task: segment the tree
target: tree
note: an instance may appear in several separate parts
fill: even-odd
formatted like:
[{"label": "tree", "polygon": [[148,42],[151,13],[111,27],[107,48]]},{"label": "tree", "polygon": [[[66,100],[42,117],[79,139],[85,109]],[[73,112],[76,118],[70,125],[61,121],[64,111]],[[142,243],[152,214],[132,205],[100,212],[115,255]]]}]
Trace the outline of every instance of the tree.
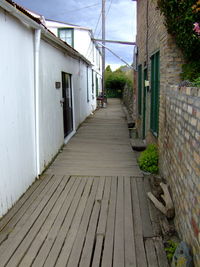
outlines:
[{"label": "tree", "polygon": [[109,65],[106,69],[105,72],[105,86],[107,93],[108,97],[109,96],[121,97],[122,95],[123,90],[126,84],[131,87],[132,87],[132,82],[130,78],[130,72],[124,72],[122,69],[125,67],[123,66],[113,72],[112,71]]}]

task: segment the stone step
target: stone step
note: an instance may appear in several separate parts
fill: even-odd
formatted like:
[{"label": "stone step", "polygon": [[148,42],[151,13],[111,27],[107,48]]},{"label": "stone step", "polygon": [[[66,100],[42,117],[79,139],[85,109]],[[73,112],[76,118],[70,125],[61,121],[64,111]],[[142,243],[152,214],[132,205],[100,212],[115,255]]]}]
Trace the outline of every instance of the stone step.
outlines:
[{"label": "stone step", "polygon": [[141,139],[130,139],[131,145],[133,150],[140,151],[144,151],[146,148],[146,142]]}]

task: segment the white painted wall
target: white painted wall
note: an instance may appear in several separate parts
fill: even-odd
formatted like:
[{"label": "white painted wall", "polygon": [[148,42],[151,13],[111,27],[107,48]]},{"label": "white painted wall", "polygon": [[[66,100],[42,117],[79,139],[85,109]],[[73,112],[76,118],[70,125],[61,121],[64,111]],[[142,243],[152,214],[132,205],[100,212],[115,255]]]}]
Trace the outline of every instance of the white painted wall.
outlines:
[{"label": "white painted wall", "polygon": [[0,217],[4,214],[20,196],[34,180],[36,176],[35,155],[34,100],[34,70],[33,47],[33,32],[20,23],[1,9],[0,10],[0,34],[1,38],[0,47],[1,54],[0,67],[0,79],[1,83],[0,88],[0,126],[1,124],[0,138]]},{"label": "white painted wall", "polygon": [[[65,55],[62,51],[55,48],[42,39],[40,50],[40,168],[43,169],[52,159],[58,151],[58,149],[62,146],[64,138],[63,123],[63,109],[60,101],[62,98],[62,88],[58,89],[55,88],[55,82],[62,82],[61,75],[62,71],[72,75],[72,87],[74,99],[73,98],[74,108],[74,117],[75,121],[74,130],[78,127],[80,123],[84,121],[86,117],[90,115],[95,108],[96,101],[92,100],[92,96],[91,67],[89,67],[83,62]],[[88,69],[89,101],[87,101],[87,67]]]},{"label": "white painted wall", "polygon": [[[34,68],[35,64],[34,57],[34,29],[28,25],[28,18],[24,24],[14,17],[15,13],[10,15],[0,8],[0,32],[1,40],[0,45],[1,57],[0,78],[1,82],[0,91],[0,123],[1,127],[0,136],[0,218],[9,209],[34,181],[37,175],[36,164],[36,123],[35,116],[36,112],[35,107],[35,75]],[[92,69],[82,59],[72,58],[63,48],[59,48],[58,44],[53,43],[48,33],[44,33],[49,42],[42,39],[40,43],[39,54],[39,137],[40,173],[44,170],[45,166],[50,162],[64,142],[63,117],[63,111],[60,102],[62,95],[62,88],[58,89],[55,88],[55,82],[61,81],[61,71],[72,74],[72,82],[74,110],[74,131],[79,125],[96,107],[96,99],[92,99]],[[88,69],[88,85],[89,99],[87,99],[87,67]]]},{"label": "white painted wall", "polygon": [[[102,68],[102,58],[100,50],[97,47],[95,43],[91,39],[91,33],[90,29],[82,27],[70,25],[70,24],[63,23],[54,21],[46,20],[46,24],[47,28],[51,31],[57,36],[58,36],[58,28],[61,28],[70,27],[74,29],[74,48],[86,58],[93,64],[93,70],[97,73],[99,81],[99,83],[101,86]],[[101,91],[101,87],[100,87],[100,91]]]}]

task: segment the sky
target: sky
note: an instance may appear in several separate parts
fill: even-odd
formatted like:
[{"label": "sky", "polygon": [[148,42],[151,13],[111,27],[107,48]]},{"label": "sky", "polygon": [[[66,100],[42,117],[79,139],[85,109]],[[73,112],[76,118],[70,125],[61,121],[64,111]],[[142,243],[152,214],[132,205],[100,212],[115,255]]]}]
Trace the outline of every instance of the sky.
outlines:
[{"label": "sky", "polygon": [[[100,16],[101,12],[101,6],[102,0],[86,0],[88,1],[80,0],[13,0],[20,5],[44,16],[45,18],[69,23],[87,27],[92,29],[95,37],[97,38],[101,38],[101,20]],[[136,2],[129,0],[106,0],[106,39],[111,40],[129,41],[134,42],[136,34]],[[106,47],[110,49],[129,64],[132,64],[133,58],[133,46],[106,43]],[[113,70],[125,64],[107,50],[106,49],[106,65],[110,65]]]}]

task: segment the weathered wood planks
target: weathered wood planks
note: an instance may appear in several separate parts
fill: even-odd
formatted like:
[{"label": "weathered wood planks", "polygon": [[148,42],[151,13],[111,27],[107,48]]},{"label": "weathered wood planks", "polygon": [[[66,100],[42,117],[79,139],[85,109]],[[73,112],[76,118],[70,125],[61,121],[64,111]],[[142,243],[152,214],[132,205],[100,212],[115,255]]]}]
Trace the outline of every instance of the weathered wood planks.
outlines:
[{"label": "weathered wood planks", "polygon": [[[63,176],[56,175],[52,177],[48,176],[31,191],[29,189],[28,194],[17,208],[20,213],[20,218],[16,217],[17,212],[14,211],[13,216],[9,216],[5,226],[1,232],[2,236],[12,225],[13,229],[7,240],[3,241],[0,247],[0,266],[40,267],[44,266],[69,267],[144,267],[148,266],[159,267],[168,267],[162,244],[162,240],[156,237],[150,237],[146,238],[143,228],[149,222],[149,218],[140,209],[147,209],[146,200],[143,199],[144,194],[143,189],[143,179],[127,176],[99,177]],[[141,222],[146,218],[148,222]]]}]

